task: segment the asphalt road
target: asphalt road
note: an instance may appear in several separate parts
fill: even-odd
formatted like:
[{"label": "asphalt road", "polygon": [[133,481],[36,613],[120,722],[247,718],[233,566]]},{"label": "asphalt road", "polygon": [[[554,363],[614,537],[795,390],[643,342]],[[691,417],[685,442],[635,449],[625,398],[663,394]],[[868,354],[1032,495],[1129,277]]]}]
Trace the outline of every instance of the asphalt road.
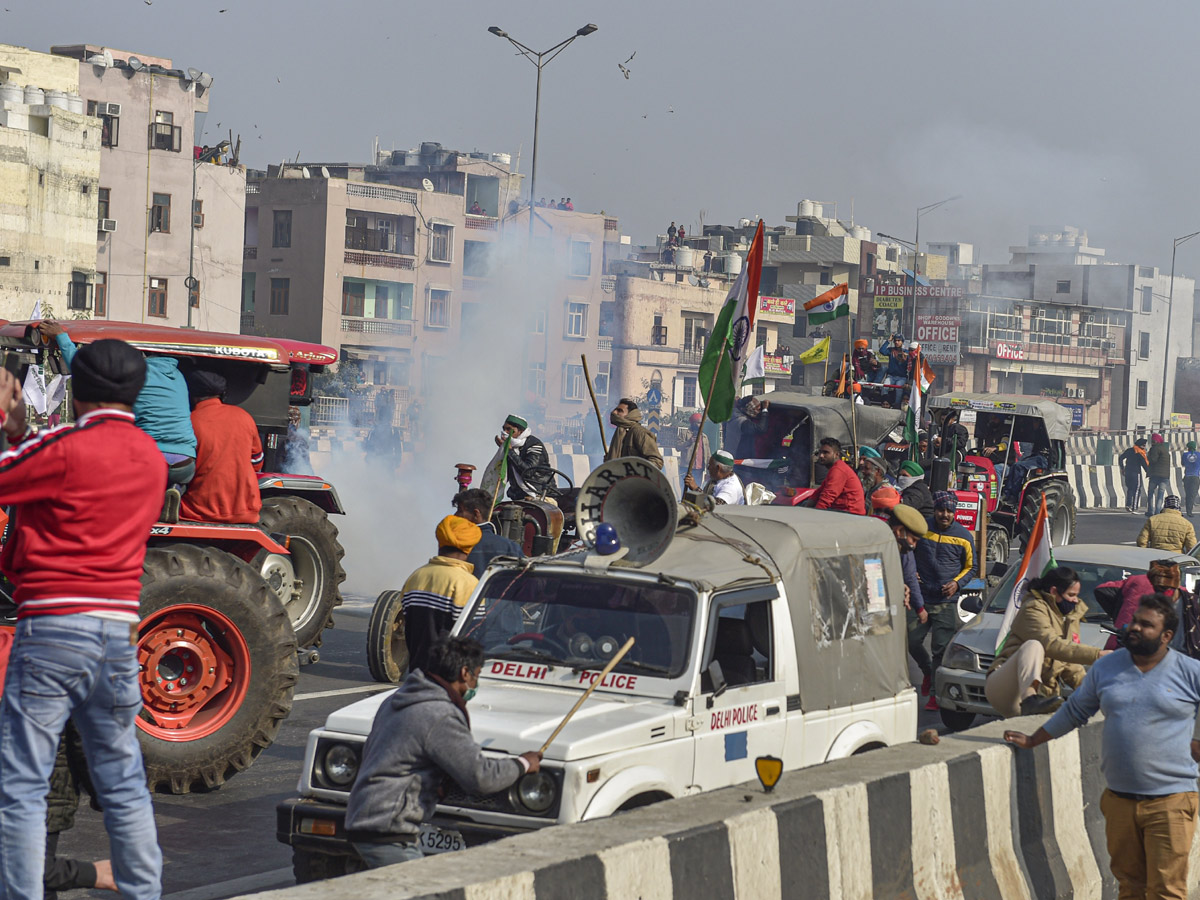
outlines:
[{"label": "asphalt road", "polygon": [[[247,770],[213,793],[154,797],[159,838],[164,854],[164,894],[174,900],[211,900],[292,884],[290,848],[275,841],[275,803],[294,794],[309,730],[321,724],[330,712],[382,687],[371,680],[365,662],[365,629],[372,599],[352,596],[336,615],[337,627],[327,632],[319,663],[303,666],[291,716],[282,726],[277,741]],[[1079,513],[1076,542],[1133,544],[1144,520],[1142,516],[1118,512]],[[109,855],[101,817],[82,805],[75,828],[62,837],[62,852],[87,860]],[[937,712],[921,712],[919,727],[943,730]],[[96,892],[97,897],[113,895]]]}]

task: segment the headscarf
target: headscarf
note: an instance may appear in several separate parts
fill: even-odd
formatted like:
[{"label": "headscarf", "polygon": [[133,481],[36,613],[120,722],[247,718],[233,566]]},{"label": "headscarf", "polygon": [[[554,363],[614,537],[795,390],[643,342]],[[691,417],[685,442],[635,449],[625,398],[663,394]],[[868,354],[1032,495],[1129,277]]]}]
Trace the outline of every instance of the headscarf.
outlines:
[{"label": "headscarf", "polygon": [[1197,445],[1196,441],[1188,441],[1186,445],[1186,450],[1193,451],[1197,449]]},{"label": "headscarf", "polygon": [[725,450],[718,450],[711,455],[710,459],[720,465],[727,468],[732,468],[735,463],[734,458],[731,453]]},{"label": "headscarf", "polygon": [[456,515],[448,515],[438,524],[435,533],[439,548],[444,547],[449,547],[469,554],[480,541],[482,534],[481,529],[473,523]]},{"label": "headscarf", "polygon": [[895,508],[901,501],[901,496],[895,488],[885,485],[876,489],[870,496],[870,500],[873,511],[877,514],[883,511],[889,511]]},{"label": "headscarf", "polygon": [[914,460],[906,460],[900,464],[900,471],[908,475],[923,476],[925,473],[924,469]]},{"label": "headscarf", "polygon": [[226,392],[227,386],[226,378],[218,373],[202,369],[193,369],[185,374],[185,379],[193,402],[215,396],[221,396]]},{"label": "headscarf", "polygon": [[83,346],[78,350],[71,363],[72,384],[75,398],[82,402],[115,403],[133,405],[145,382],[146,366],[143,354],[122,340],[104,339]]},{"label": "headscarf", "polygon": [[1163,505],[1163,509],[1173,509],[1178,510],[1181,508],[1180,503],[1180,498],[1176,495],[1170,494],[1165,497]]},{"label": "headscarf", "polygon": [[1173,590],[1178,590],[1181,582],[1180,571],[1178,564],[1169,559],[1151,561],[1148,572],[1148,577],[1156,591]]},{"label": "headscarf", "polygon": [[957,509],[958,501],[955,493],[947,491],[934,492],[934,509],[947,509],[953,511]]},{"label": "headscarf", "polygon": [[1154,433],[1151,438],[1152,443],[1158,444],[1164,442],[1164,436],[1160,433]]},{"label": "headscarf", "polygon": [[506,417],[504,424],[511,425],[524,432],[528,427],[528,421],[524,418],[516,414],[511,414]]}]

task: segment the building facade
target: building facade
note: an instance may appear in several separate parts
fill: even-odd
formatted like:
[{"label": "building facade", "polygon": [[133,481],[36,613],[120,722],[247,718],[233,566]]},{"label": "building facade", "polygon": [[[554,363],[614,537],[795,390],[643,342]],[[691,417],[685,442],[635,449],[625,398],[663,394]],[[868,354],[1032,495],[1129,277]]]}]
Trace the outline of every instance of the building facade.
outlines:
[{"label": "building facade", "polygon": [[[52,46],[51,52],[73,66],[87,110],[98,119],[100,142],[100,179],[93,218],[95,228],[92,267],[95,271],[94,315],[98,318],[169,325],[237,333],[240,321],[241,253],[245,198],[245,170],[235,164],[216,164],[199,160],[203,128],[211,97],[212,78],[204,73],[174,68],[170,59],[88,45]],[[199,284],[189,291],[189,271]]]},{"label": "building facade", "polygon": [[96,275],[95,235],[100,168],[101,121],[87,114],[79,88],[78,66],[67,59],[0,43],[0,319],[28,319],[38,301],[57,316],[86,316],[92,307]]}]

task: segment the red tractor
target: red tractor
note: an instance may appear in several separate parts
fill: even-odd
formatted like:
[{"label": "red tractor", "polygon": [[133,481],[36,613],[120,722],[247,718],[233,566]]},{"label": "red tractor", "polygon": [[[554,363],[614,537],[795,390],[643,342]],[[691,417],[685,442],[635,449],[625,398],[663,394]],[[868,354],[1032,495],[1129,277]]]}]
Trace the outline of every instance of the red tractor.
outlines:
[{"label": "red tractor", "polygon": [[[273,740],[291,708],[301,652],[314,661],[324,628],[333,626],[332,609],[341,603],[344,552],[329,514],[345,513],[332,485],[317,476],[281,473],[288,425],[288,407],[311,403],[310,373],[338,360],[336,351],[320,345],[120,322],[64,321],[69,337],[79,345],[107,337],[128,341],[148,355],[170,355],[220,372],[228,382],[226,401],[248,410],[259,426],[266,461],[259,482],[264,504],[258,526],[181,521],[152,526],[144,569],[139,646],[144,707],[138,726],[151,788],[178,793],[214,788],[249,765]],[[54,343],[46,346],[28,321],[0,323],[0,352],[11,371],[34,362],[63,371]]]}]

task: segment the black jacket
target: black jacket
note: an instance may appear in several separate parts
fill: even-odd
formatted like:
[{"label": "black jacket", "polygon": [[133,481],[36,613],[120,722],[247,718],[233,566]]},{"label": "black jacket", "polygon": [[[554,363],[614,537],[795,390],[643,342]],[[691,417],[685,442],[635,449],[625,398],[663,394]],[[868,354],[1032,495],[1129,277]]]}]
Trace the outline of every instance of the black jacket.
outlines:
[{"label": "black jacket", "polygon": [[478,579],[492,559],[498,556],[508,556],[519,558],[523,556],[521,547],[515,542],[496,533],[494,525],[490,522],[484,522],[479,526],[482,533],[481,538],[466,559],[474,568],[474,574]]},{"label": "black jacket", "polygon": [[901,502],[918,510],[928,522],[932,519],[934,512],[934,504],[932,492],[926,483],[922,480],[918,480],[901,492]]},{"label": "black jacket", "polygon": [[[509,449],[508,462],[510,473],[509,499],[518,500],[541,494],[545,487],[552,482],[554,475],[543,469],[549,465],[549,457],[544,443],[530,433],[521,447]],[[531,474],[536,467],[543,467],[542,471]]]}]

